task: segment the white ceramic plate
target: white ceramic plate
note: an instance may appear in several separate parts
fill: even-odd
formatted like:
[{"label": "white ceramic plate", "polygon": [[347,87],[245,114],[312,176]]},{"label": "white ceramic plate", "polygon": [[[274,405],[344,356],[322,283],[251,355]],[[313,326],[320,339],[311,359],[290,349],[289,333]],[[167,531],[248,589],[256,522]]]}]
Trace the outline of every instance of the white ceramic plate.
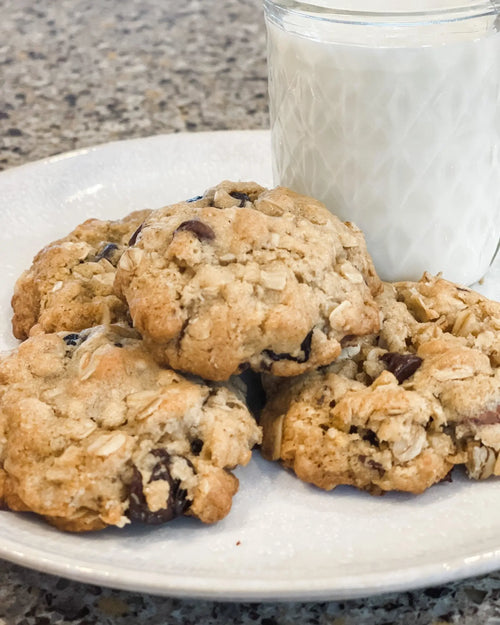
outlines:
[{"label": "white ceramic plate", "polygon": [[[497,479],[474,484],[459,473],[451,484],[438,484],[419,497],[397,494],[377,498],[343,487],[329,494],[303,484],[274,464],[264,462],[257,453],[249,465],[237,471],[241,486],[229,517],[214,526],[204,526],[193,519],[179,519],[160,528],[111,529],[87,535],[72,535],[59,532],[30,515],[0,512],[0,557],[33,568],[87,582],[151,593],[223,600],[283,600],[347,598],[435,584],[492,570],[500,566],[500,484]],[[0,174],[0,349],[16,345],[10,334],[10,297],[15,279],[43,244],[60,236],[89,216],[116,218],[136,208],[155,207],[196,195],[223,178],[254,180],[271,185],[269,138],[265,131],[234,132],[172,135],[110,144],[23,166]],[[479,289],[493,298],[500,296],[500,266],[498,262]]]}]

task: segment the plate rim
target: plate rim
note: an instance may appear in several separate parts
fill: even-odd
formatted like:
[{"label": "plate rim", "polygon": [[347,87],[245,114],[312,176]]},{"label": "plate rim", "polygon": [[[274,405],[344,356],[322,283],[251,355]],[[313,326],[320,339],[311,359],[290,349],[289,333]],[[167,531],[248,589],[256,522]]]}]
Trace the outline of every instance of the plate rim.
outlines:
[{"label": "plate rim", "polygon": [[[81,582],[136,592],[147,592],[155,595],[224,601],[310,601],[360,598],[391,592],[400,592],[459,580],[471,576],[488,573],[499,568],[500,564],[500,532],[498,548],[480,551],[468,557],[460,556],[448,558],[436,563],[412,565],[380,572],[339,576],[339,574],[308,580],[303,578],[294,580],[268,580],[220,577],[198,577],[190,574],[180,577],[176,574],[139,571],[130,567],[108,569],[100,562],[91,567],[76,564],[71,557],[63,555],[58,556],[5,537],[0,537],[0,557],[10,562],[49,574],[58,575]],[[268,129],[253,130],[219,130],[171,133],[106,142],[65,152],[6,169],[0,173],[0,187],[9,178],[28,175],[58,162],[81,158],[91,158],[108,150],[125,149],[148,144],[176,141],[196,143],[200,141],[223,140],[235,141],[243,137],[259,136],[262,140],[271,136]],[[7,512],[11,519],[17,513]]]},{"label": "plate rim", "polygon": [[167,133],[162,133],[148,136],[120,139],[99,143],[86,147],[82,147],[33,160],[19,165],[15,165],[4,170],[0,171],[0,181],[8,175],[22,173],[32,168],[42,167],[56,163],[70,160],[76,158],[88,156],[124,145],[132,147],[147,143],[175,141],[177,137],[180,141],[192,141],[196,142],[200,136],[205,140],[209,140],[212,138],[226,136],[230,137],[258,135],[262,137],[268,137],[270,142],[270,129],[231,129],[229,130],[208,130],[192,132],[186,131]]},{"label": "plate rim", "polygon": [[[185,575],[179,579],[177,575],[140,571],[141,580],[134,577],[138,571],[128,567],[108,570],[101,564],[92,568],[76,564],[68,556],[60,556],[56,561],[37,549],[30,547],[23,552],[18,549],[8,551],[0,541],[0,556],[8,561],[40,572],[59,576],[79,582],[132,592],[145,592],[158,596],[166,596],[197,600],[256,602],[319,601],[344,600],[366,598],[383,594],[413,591],[423,588],[450,583],[491,572],[497,568],[500,561],[500,547],[494,551],[472,555],[467,558],[457,557],[428,565],[408,566],[400,569],[366,574],[326,577],[310,581],[304,584],[305,580],[265,580],[263,584],[259,580],[233,579],[229,582],[227,577]],[[223,592],[219,589],[223,583]]]}]

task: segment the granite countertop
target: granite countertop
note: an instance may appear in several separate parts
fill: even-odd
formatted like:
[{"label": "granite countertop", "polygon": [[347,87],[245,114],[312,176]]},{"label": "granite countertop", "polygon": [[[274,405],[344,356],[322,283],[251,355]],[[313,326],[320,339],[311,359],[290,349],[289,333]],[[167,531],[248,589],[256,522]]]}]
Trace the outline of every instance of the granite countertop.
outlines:
[{"label": "granite countertop", "polygon": [[266,128],[268,124],[265,37],[260,0],[224,0],[223,4],[198,0],[107,0],[100,4],[87,0],[59,0],[53,3],[37,3],[33,0],[0,0],[2,15],[0,26],[0,165],[3,169],[69,150],[112,141],[172,132]]},{"label": "granite countertop", "polygon": [[[58,153],[114,140],[176,132],[236,129],[262,129],[268,126],[265,42],[261,0],[103,0],[60,0],[50,3],[37,3],[33,0],[0,0],[0,62],[2,86],[0,93],[0,169],[5,169]],[[314,603],[272,603],[248,604],[182,600],[102,588],[66,580],[0,561],[0,623],[8,625],[62,625],[167,623],[183,625],[194,623],[198,625],[239,623],[261,625],[380,625],[475,624],[500,625],[500,572],[438,587],[357,600]]]}]

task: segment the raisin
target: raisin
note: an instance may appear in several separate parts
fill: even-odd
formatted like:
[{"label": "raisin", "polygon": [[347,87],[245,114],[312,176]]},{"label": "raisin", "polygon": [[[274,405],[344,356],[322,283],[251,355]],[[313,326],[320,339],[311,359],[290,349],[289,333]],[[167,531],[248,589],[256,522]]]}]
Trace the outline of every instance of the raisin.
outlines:
[{"label": "raisin", "polygon": [[251,202],[250,198],[247,194],[240,192],[235,191],[228,194],[235,199],[240,200],[239,207],[244,207],[247,201]]},{"label": "raisin", "polygon": [[189,220],[180,224],[174,233],[182,231],[188,231],[193,233],[200,241],[207,240],[212,240],[215,238],[215,234],[211,227],[201,221],[197,220]]},{"label": "raisin", "polygon": [[471,417],[466,419],[467,422],[476,425],[494,425],[500,423],[500,403],[495,409],[491,410],[486,410],[481,413],[475,417]]},{"label": "raisin", "polygon": [[[161,480],[167,482],[169,486],[169,492],[165,507],[155,511],[149,510],[143,490],[142,476],[139,470],[134,465],[132,479],[129,485],[129,506],[127,513],[130,520],[151,524],[159,524],[167,522],[183,514],[192,503],[187,497],[187,490],[180,487],[181,481],[172,477],[170,469],[171,457],[165,449],[154,449],[149,453],[159,459],[153,468],[149,482]],[[191,463],[186,459],[187,463],[192,467]]]},{"label": "raisin", "polygon": [[422,363],[422,358],[414,354],[402,354],[393,352],[389,352],[383,355],[379,358],[386,364],[387,369],[394,375],[400,384],[416,372]]}]

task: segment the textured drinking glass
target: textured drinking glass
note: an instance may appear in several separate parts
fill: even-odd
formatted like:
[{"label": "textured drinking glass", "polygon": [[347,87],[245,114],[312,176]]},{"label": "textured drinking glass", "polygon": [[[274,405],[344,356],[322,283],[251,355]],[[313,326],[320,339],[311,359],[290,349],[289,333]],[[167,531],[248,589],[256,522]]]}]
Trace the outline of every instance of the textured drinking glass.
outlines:
[{"label": "textured drinking glass", "polygon": [[484,276],[496,252],[500,231],[500,3],[480,1],[458,6],[455,0],[420,0],[382,0],[344,0],[318,0],[306,2],[264,0],[268,39],[268,59],[274,181],[321,200],[342,219],[353,221],[363,230],[379,274],[385,280],[419,279],[423,272],[442,273],[445,278],[469,285]]}]

